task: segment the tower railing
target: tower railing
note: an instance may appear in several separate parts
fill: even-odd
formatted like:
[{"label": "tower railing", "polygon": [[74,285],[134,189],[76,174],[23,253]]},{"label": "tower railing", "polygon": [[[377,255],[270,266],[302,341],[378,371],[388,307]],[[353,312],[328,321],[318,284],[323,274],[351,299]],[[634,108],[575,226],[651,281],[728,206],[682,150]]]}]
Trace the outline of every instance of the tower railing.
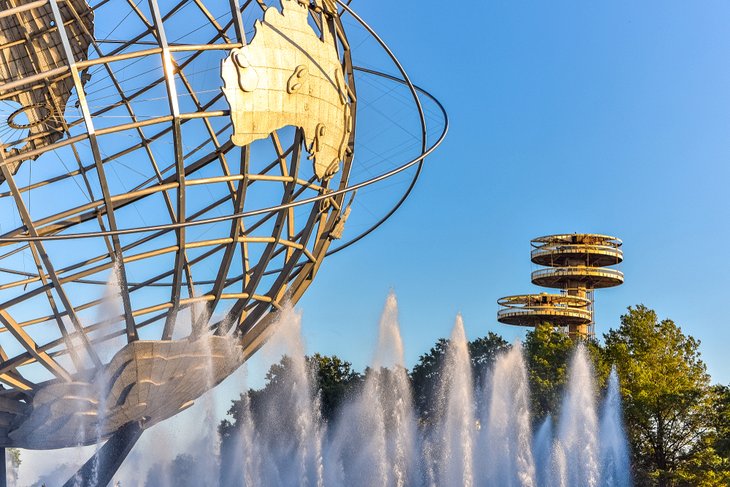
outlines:
[{"label": "tower railing", "polygon": [[595,323],[594,290],[622,285],[624,281],[624,274],[619,270],[609,267],[623,262],[622,240],[612,236],[596,234],[559,234],[535,238],[531,242],[531,262],[544,267],[534,270],[531,274],[532,283],[539,286],[560,290],[560,294],[530,294],[510,296],[498,300],[499,307],[497,318],[500,323],[521,326],[534,326],[547,321],[575,338],[593,336]]}]

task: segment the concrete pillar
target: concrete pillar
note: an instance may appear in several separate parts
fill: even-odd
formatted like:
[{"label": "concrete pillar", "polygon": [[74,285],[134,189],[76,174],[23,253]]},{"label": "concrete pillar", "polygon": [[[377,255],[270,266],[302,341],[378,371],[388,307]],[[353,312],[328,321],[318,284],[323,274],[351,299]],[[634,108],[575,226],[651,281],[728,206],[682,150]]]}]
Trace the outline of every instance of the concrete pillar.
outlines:
[{"label": "concrete pillar", "polygon": [[[572,339],[587,338],[589,333],[589,325],[569,325],[569,335]],[[567,294],[571,296],[576,296],[582,298],[587,298],[587,291],[583,284],[578,282],[569,282],[567,288]]]}]

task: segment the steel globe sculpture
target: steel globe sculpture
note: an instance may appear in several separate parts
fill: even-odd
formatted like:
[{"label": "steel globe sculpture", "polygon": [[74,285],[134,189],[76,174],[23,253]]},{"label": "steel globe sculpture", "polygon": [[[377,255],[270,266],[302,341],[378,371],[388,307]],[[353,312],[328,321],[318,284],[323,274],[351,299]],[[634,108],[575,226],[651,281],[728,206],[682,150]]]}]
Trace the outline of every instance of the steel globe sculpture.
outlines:
[{"label": "steel globe sculpture", "polygon": [[[225,1],[151,0],[134,3],[120,0],[0,0],[0,385],[0,447],[52,449],[107,441],[80,473],[87,478],[92,464],[100,480],[110,479],[143,430],[178,413],[233,372],[265,342],[279,308],[297,301],[308,288],[327,254],[356,241],[390,216],[411,190],[373,226],[338,247],[332,243],[342,237],[356,190],[414,167],[416,178],[425,157],[439,145],[447,130],[446,115],[439,138],[429,146],[421,96],[386,45],[345,2],[337,0]],[[351,179],[356,162],[357,72],[367,72],[407,87],[421,119],[421,154],[389,171],[359,182]],[[349,16],[369,32],[400,71],[399,78],[355,66],[342,17]]]}]

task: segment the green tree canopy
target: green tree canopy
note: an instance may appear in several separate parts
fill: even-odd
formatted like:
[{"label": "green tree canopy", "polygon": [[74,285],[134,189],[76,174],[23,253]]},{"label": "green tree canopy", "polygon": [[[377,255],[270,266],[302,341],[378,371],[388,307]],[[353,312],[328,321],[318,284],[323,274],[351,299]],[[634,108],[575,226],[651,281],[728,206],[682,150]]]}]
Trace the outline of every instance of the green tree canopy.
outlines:
[{"label": "green tree canopy", "polygon": [[471,358],[473,370],[473,374],[476,380],[481,380],[492,366],[498,356],[508,350],[510,347],[509,343],[496,333],[490,332],[485,336],[469,342],[469,351]]},{"label": "green tree canopy", "polygon": [[[448,347],[450,341],[441,337],[428,352],[420,356],[419,360],[412,370],[411,379],[414,395],[414,402],[421,418],[428,421],[434,413],[433,408],[436,403],[433,399],[437,391],[437,386]],[[499,354],[509,349],[510,345],[500,335],[490,332],[484,337],[476,339],[468,343],[472,366],[474,381],[481,381],[485,373],[492,365]]]},{"label": "green tree canopy", "polygon": [[668,318],[660,321],[654,311],[640,305],[628,308],[628,313],[622,316],[620,327],[605,334],[605,356],[619,371],[628,434],[633,449],[635,476],[638,485],[657,485],[661,487],[728,485],[729,478],[715,469],[719,464],[710,438],[713,420],[713,395],[710,388],[710,379],[699,353],[699,341],[682,333],[681,328]]},{"label": "green tree canopy", "polygon": [[427,420],[432,415],[430,398],[434,396],[436,389],[441,368],[445,358],[449,341],[441,337],[436,343],[428,352],[420,356],[418,362],[414,367],[411,373],[411,381],[413,385],[413,397],[415,405],[422,419]]},{"label": "green tree canopy", "polygon": [[363,379],[362,375],[352,369],[352,364],[335,356],[325,356],[316,354],[308,359],[310,366],[314,368],[322,405],[322,413],[324,418],[328,420],[333,419],[337,411],[342,404],[353,392],[359,386]]},{"label": "green tree canopy", "polygon": [[714,447],[718,454],[722,456],[726,462],[730,462],[730,386],[720,385],[714,386],[715,401],[715,405],[714,409],[716,413],[715,424],[715,438]]},{"label": "green tree canopy", "polygon": [[574,344],[572,340],[565,334],[558,331],[551,324],[545,323],[538,326],[527,334],[524,346],[525,357],[528,370],[528,378],[530,386],[533,418],[537,421],[544,419],[547,415],[557,413],[562,396],[562,392],[568,376],[568,367]]},{"label": "green tree canopy", "polygon": [[[362,381],[362,375],[354,371],[350,362],[345,361],[336,356],[326,356],[318,354],[306,357],[307,364],[314,380],[314,386],[320,396],[323,419],[328,420],[333,418],[338,408],[351,393]],[[233,434],[242,418],[244,404],[249,403],[254,416],[259,422],[263,415],[267,402],[287,384],[286,377],[291,373],[292,361],[290,357],[284,356],[279,362],[272,365],[265,376],[266,383],[262,389],[246,391],[249,401],[244,401],[243,394],[238,400],[233,400],[228,412],[229,418],[224,419],[219,426],[219,433],[224,443]]]}]

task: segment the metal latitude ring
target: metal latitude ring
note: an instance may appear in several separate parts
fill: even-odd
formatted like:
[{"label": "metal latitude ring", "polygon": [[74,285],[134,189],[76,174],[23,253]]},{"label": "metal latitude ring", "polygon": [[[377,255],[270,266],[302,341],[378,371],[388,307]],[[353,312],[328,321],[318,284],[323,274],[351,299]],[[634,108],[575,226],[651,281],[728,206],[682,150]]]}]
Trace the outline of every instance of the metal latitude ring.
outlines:
[{"label": "metal latitude ring", "polygon": [[[159,225],[93,232],[59,235],[16,237],[0,237],[0,243],[18,243],[38,241],[48,241],[82,239],[142,233],[191,227],[234,220],[287,209],[318,202],[356,191],[394,176],[414,166],[418,167],[416,174],[403,196],[395,206],[376,224],[350,241],[332,250],[327,254],[333,254],[355,243],[376,229],[395,213],[411,192],[420,174],[424,160],[439,147],[447,135],[449,127],[448,117],[443,105],[430,94],[414,85],[407,73],[393,52],[374,30],[342,0],[336,0],[338,4],[369,32],[386,52],[401,73],[402,79],[380,72],[360,67],[354,67],[355,70],[380,76],[407,85],[418,110],[422,133],[422,150],[419,156],[392,170],[354,185],[306,199],[265,208],[211,218]],[[444,118],[444,126],[442,132],[436,142],[427,148],[427,139],[425,115],[418,95],[420,91],[436,103]]]}]

